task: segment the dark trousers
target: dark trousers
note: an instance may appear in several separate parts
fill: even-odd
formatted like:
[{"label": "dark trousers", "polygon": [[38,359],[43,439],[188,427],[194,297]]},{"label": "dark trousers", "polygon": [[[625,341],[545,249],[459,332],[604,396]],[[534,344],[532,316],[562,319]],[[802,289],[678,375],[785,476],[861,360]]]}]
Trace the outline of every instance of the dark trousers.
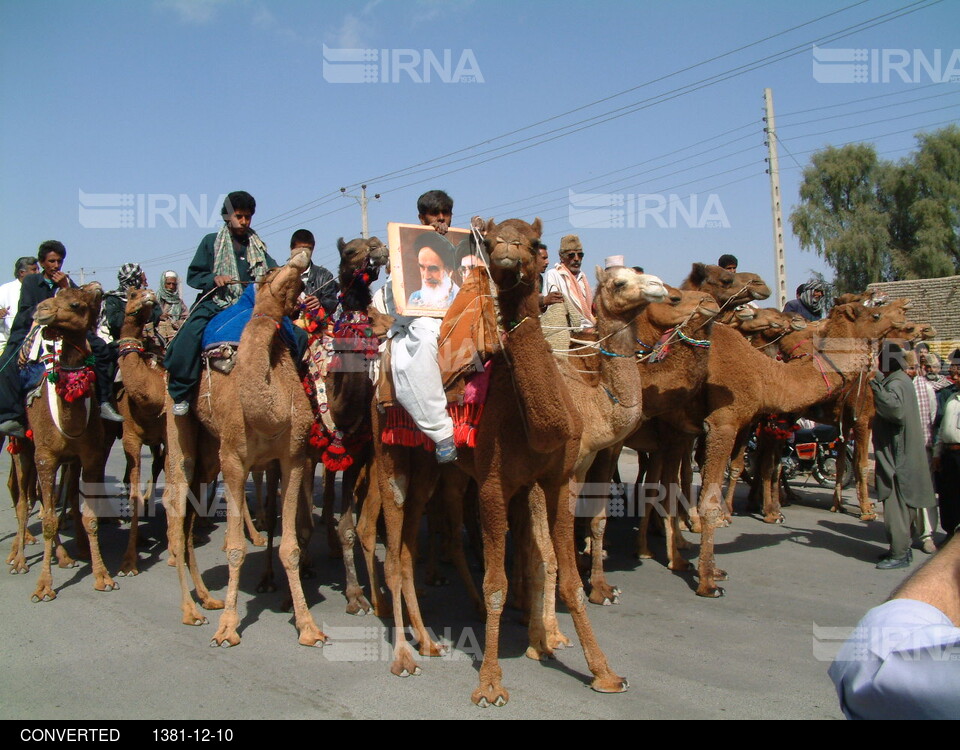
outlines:
[{"label": "dark trousers", "polygon": [[940,470],[936,476],[941,527],[947,533],[952,533],[960,523],[960,451],[943,450],[941,457]]},{"label": "dark trousers", "polygon": [[168,373],[168,391],[174,402],[182,402],[190,399],[193,390],[199,382],[201,371],[200,357],[203,334],[210,321],[221,309],[211,300],[205,300],[197,305],[191,312],[189,317],[183,324],[177,334],[167,348],[163,364]]}]

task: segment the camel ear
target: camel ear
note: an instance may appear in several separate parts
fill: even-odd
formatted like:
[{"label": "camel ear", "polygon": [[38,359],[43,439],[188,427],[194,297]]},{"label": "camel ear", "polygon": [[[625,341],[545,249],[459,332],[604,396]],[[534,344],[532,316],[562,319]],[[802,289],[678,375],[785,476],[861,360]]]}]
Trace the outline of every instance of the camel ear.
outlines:
[{"label": "camel ear", "polygon": [[601,283],[603,276],[605,272],[605,269],[599,265],[595,265],[595,272],[598,283]]},{"label": "camel ear", "polygon": [[483,231],[484,236],[487,237],[492,236],[496,223],[493,217],[490,217],[487,221],[486,225]]},{"label": "camel ear", "polygon": [[706,277],[706,265],[702,263],[693,263],[689,279],[693,284],[699,284],[703,282]]},{"label": "camel ear", "polygon": [[337,248],[340,255],[342,256],[344,251],[346,247],[346,244],[342,236],[337,241]]},{"label": "camel ear", "polygon": [[536,217],[531,225],[531,227],[535,233],[538,238],[542,237],[542,222],[540,218]]}]

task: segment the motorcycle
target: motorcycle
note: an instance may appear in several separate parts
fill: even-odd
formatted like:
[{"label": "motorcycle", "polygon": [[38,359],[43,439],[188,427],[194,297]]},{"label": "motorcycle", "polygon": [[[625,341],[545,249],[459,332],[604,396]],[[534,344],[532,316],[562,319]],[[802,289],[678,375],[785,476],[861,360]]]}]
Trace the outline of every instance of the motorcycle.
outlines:
[{"label": "motorcycle", "polygon": [[[793,437],[784,444],[781,460],[781,469],[784,479],[789,481],[804,473],[809,473],[822,487],[833,488],[836,482],[838,457],[841,450],[845,452],[845,463],[842,487],[849,487],[854,479],[854,443],[840,441],[838,427],[825,424],[816,424],[813,428],[800,428],[795,431]],[[757,434],[762,427],[750,435],[745,453],[743,479],[751,482],[756,468],[757,454]]]}]

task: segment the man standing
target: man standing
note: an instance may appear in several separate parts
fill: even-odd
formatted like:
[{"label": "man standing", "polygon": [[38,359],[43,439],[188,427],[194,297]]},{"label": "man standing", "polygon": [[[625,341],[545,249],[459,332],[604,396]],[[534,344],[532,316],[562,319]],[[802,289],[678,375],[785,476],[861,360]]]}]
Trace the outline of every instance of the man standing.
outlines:
[{"label": "man standing", "polygon": [[938,410],[935,426],[935,437],[932,466],[937,476],[941,528],[948,534],[948,539],[954,535],[960,523],[960,365],[950,365],[949,375],[952,385],[938,392]]},{"label": "man standing", "polygon": [[265,245],[250,225],[256,209],[255,198],[245,191],[234,191],[226,197],[221,213],[225,224],[218,232],[209,234],[203,238],[188,269],[187,284],[201,292],[189,317],[167,349],[164,364],[169,376],[168,391],[174,402],[173,410],[174,416],[184,416],[189,413],[190,397],[199,380],[201,368],[200,353],[203,333],[208,323],[217,313],[236,302],[243,293],[243,284],[259,281],[269,268],[276,267],[276,262],[267,254]]},{"label": "man standing", "polygon": [[904,351],[898,344],[886,341],[881,348],[878,374],[870,381],[876,407],[876,414],[873,424],[873,439],[876,462],[876,484],[878,497],[884,506],[884,523],[890,553],[876,565],[877,569],[894,569],[908,567],[912,558],[910,550],[910,521],[911,509],[931,508],[936,503],[929,469],[923,444],[924,439],[916,393],[908,375],[904,370]]},{"label": "man standing", "polygon": [[547,270],[549,265],[549,256],[547,244],[540,242],[538,249],[538,291],[540,295],[540,310],[542,314],[550,305],[563,302],[563,295],[557,290],[551,291],[543,295],[544,285],[544,274]]},{"label": "man standing", "polygon": [[0,354],[2,354],[10,335],[12,324],[18,308],[22,282],[25,276],[39,273],[37,257],[26,256],[17,259],[15,266],[15,276],[14,280],[0,286]]},{"label": "man standing", "polygon": [[584,253],[582,245],[577,235],[568,235],[561,238],[560,251],[561,262],[547,272],[545,283],[548,293],[559,291],[568,303],[568,325],[572,328],[578,328],[582,330],[592,330],[595,326],[595,320],[592,308],[592,291],[588,280],[581,270]]},{"label": "man standing", "polygon": [[[912,380],[917,400],[928,466],[932,459],[933,432],[932,428],[936,417],[937,403],[935,391],[927,379],[919,374],[918,359],[915,352],[906,352],[906,372]],[[927,554],[933,554],[937,548],[932,535],[937,525],[937,507],[917,509],[913,516],[914,528],[919,538],[921,550]]]}]

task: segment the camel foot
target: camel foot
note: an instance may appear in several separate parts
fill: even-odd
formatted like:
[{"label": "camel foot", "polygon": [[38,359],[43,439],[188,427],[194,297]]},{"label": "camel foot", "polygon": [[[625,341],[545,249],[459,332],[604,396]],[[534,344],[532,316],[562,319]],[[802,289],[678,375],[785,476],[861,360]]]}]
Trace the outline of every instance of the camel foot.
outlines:
[{"label": "camel foot", "polygon": [[694,565],[684,558],[680,558],[674,561],[673,561],[668,564],[668,569],[675,572],[686,572],[692,570]]},{"label": "camel foot", "polygon": [[589,597],[590,603],[606,606],[620,603],[621,590],[606,583],[600,583],[592,588]]},{"label": "camel foot", "polygon": [[170,567],[176,567],[177,564],[175,556],[172,555],[168,558],[167,562],[167,566]]},{"label": "camel foot", "polygon": [[428,639],[419,645],[418,651],[421,656],[432,657],[440,657],[446,654],[447,648]]},{"label": "camel foot", "polygon": [[25,562],[25,557],[22,553],[15,556],[12,560],[8,559],[7,563],[11,566],[9,569],[9,573],[15,575],[29,572],[29,565]]},{"label": "camel foot", "polygon": [[327,637],[316,625],[311,623],[300,630],[298,641],[300,645],[315,647],[321,647],[327,642]]},{"label": "camel foot", "polygon": [[94,589],[98,591],[110,591],[119,589],[119,584],[114,581],[108,574],[104,573],[95,576]]},{"label": "camel foot", "polygon": [[784,514],[777,512],[779,513],[766,514],[762,519],[764,523],[771,524],[783,524],[785,520]]},{"label": "camel foot", "polygon": [[474,704],[482,708],[487,708],[492,706],[501,707],[507,704],[509,700],[509,692],[499,684],[495,685],[491,684],[486,686],[480,686],[472,693],[472,700]]},{"label": "camel foot", "polygon": [[699,519],[689,519],[686,524],[690,533],[702,533],[702,527]]},{"label": "camel foot", "polygon": [[50,585],[43,583],[37,585],[37,587],[30,600],[35,603],[54,600],[57,595]]},{"label": "camel foot", "polygon": [[696,595],[707,598],[719,598],[725,595],[724,588],[711,585],[707,586],[701,583],[701,584],[696,591]]},{"label": "camel foot", "polygon": [[206,610],[220,610],[224,609],[224,602],[225,601],[208,596],[201,599],[201,606]]},{"label": "camel foot", "polygon": [[552,630],[548,631],[547,638],[547,645],[550,650],[557,650],[572,647],[573,644],[571,640],[564,635],[557,627]]},{"label": "camel foot", "polygon": [[348,596],[348,602],[346,608],[346,613],[352,615],[363,616],[367,614],[373,609],[370,603],[362,594]]},{"label": "camel foot", "polygon": [[227,648],[239,645],[241,639],[236,630],[236,626],[232,620],[234,618],[230,618],[227,623],[222,622],[210,642],[210,647],[220,647]]},{"label": "camel foot", "polygon": [[604,677],[596,677],[590,686],[594,691],[604,693],[621,693],[626,691],[629,687],[629,683],[626,679],[612,673]]},{"label": "camel foot", "polygon": [[272,593],[277,591],[277,586],[272,574],[264,574],[256,588],[257,593]]},{"label": "camel foot", "polygon": [[877,520],[878,517],[876,513],[872,511],[868,513],[862,513],[860,516],[860,520],[865,522]]},{"label": "camel foot", "polygon": [[193,626],[199,626],[208,624],[208,619],[200,613],[192,603],[189,607],[184,609],[184,613],[181,622],[186,625]]},{"label": "camel foot", "polygon": [[38,539],[27,530],[25,533],[25,545],[33,545],[38,543]]},{"label": "camel foot", "polygon": [[641,560],[648,559],[653,559],[653,554],[647,550],[641,550],[636,553],[636,557]]},{"label": "camel foot", "polygon": [[124,559],[118,572],[117,576],[135,576],[139,574],[139,571],[136,558],[132,559]]},{"label": "camel foot", "polygon": [[250,538],[251,545],[255,547],[267,547],[267,540],[265,536],[260,533],[256,533],[258,534],[251,535]]},{"label": "camel foot", "polygon": [[530,659],[537,661],[545,661],[552,660],[556,658],[553,650],[541,644],[542,645],[531,645],[526,648],[525,656]]},{"label": "camel foot", "polygon": [[56,554],[58,562],[58,567],[65,569],[69,569],[78,567],[79,563],[69,556],[65,549],[61,546],[56,549]]},{"label": "camel foot", "polygon": [[406,646],[400,650],[391,666],[390,672],[398,677],[419,676],[422,672],[421,668],[417,665],[408,646]]}]

